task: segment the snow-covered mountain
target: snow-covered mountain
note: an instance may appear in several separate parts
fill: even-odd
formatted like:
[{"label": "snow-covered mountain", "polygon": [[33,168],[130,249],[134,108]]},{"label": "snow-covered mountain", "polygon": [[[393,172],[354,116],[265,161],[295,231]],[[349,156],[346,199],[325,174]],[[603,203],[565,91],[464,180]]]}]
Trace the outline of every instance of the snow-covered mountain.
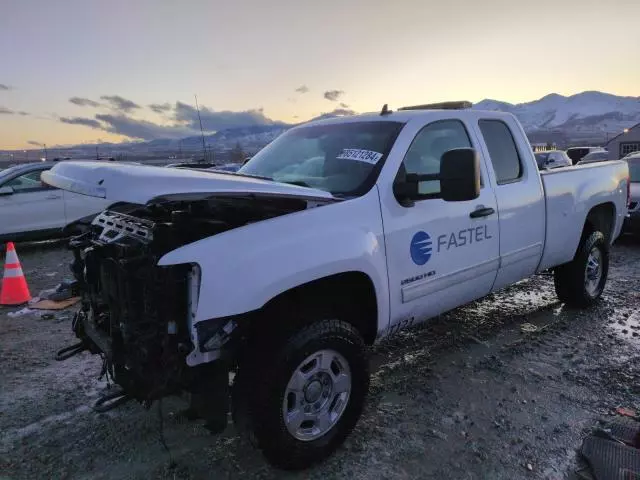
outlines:
[{"label": "snow-covered mountain", "polygon": [[535,101],[513,105],[509,103],[488,99],[481,101],[474,105],[473,109],[507,111],[517,116],[527,132],[544,131],[561,131],[566,134],[579,133],[585,134],[592,133],[620,133],[623,129],[640,122],[640,97],[623,97],[596,91],[589,91],[566,97],[553,93]]}]

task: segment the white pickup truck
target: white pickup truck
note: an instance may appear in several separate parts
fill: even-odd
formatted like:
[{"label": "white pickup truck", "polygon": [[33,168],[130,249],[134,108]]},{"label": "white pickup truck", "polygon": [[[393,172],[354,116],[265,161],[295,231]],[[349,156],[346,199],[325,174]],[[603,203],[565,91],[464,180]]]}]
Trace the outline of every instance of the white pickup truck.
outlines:
[{"label": "white pickup truck", "polygon": [[282,468],[303,468],[331,454],[353,429],[361,413],[369,383],[366,347],[398,330],[406,328],[540,272],[553,269],[558,297],[568,304],[586,307],[601,297],[607,277],[610,245],[619,235],[627,209],[629,176],[625,162],[607,162],[540,173],[524,131],[513,115],[453,108],[454,104],[426,106],[313,122],[289,130],[257,154],[236,174],[160,168],[64,162],[42,176],[52,186],[108,199],[116,203],[86,226],[86,232],[71,241],[76,257],[73,267],[85,296],[73,326],[80,343],[61,352],[61,358],[85,349],[104,355],[107,370],[127,395],[145,404],[180,391],[191,392],[190,414],[204,419],[212,430],[224,428],[228,411],[255,439],[269,461]]}]

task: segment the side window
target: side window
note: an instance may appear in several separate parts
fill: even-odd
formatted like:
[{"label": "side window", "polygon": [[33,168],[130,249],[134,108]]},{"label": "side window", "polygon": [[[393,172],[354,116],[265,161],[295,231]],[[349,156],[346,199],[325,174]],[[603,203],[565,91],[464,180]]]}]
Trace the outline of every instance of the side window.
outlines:
[{"label": "side window", "polygon": [[498,184],[504,184],[516,181],[522,177],[523,172],[522,165],[513,136],[509,128],[504,122],[497,120],[479,120],[479,126],[487,146]]},{"label": "side window", "polygon": [[37,170],[17,177],[7,182],[4,186],[13,188],[16,193],[35,191],[49,189],[50,187],[41,182],[40,175],[41,177],[42,170]]},{"label": "side window", "polygon": [[[472,146],[468,135],[463,123],[457,120],[444,120],[432,123],[426,126],[417,134],[406,155],[399,173],[418,174],[439,174],[442,155],[447,151],[458,148],[468,148]],[[425,198],[440,193],[440,183],[438,179],[419,182],[419,194]]]}]

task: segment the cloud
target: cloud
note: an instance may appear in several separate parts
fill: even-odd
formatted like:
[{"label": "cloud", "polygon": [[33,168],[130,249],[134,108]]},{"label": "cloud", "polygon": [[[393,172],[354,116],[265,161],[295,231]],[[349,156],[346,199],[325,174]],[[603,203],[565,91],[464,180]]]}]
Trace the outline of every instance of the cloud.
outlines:
[{"label": "cloud", "polygon": [[9,115],[11,115],[15,113],[14,111],[9,109],[5,107],[0,106],[0,114]]},{"label": "cloud", "polygon": [[349,105],[344,103],[340,103],[340,107],[341,107],[345,109],[349,109],[350,107]]},{"label": "cloud", "polygon": [[86,98],[78,97],[71,97],[68,101],[76,105],[81,106],[97,107],[101,106],[101,104],[92,100]]},{"label": "cloud", "polygon": [[338,117],[339,116],[348,116],[357,114],[358,113],[350,109],[337,108],[330,112],[323,113],[311,119],[311,121],[315,120],[319,120]]},{"label": "cloud", "polygon": [[[157,113],[171,113],[166,118],[171,124],[165,124],[134,118],[122,112],[115,112],[107,114],[96,114],[93,118],[83,117],[63,117],[57,118],[60,122],[73,125],[80,125],[135,139],[150,140],[161,138],[181,138],[189,136],[200,134],[200,124],[197,111],[193,106],[176,101],[175,106],[169,103],[148,105],[149,109]],[[215,111],[203,106],[200,110],[203,130],[207,133],[211,133],[229,128],[271,125],[280,125],[282,122],[276,122],[264,115],[263,108],[236,112],[232,111]],[[119,96],[117,101],[103,95],[102,99],[108,101],[112,106],[119,105],[129,109],[141,107]]]},{"label": "cloud", "polygon": [[22,111],[17,111],[19,112],[15,112],[19,115],[24,116],[28,116],[29,114],[28,112]]},{"label": "cloud", "polygon": [[195,134],[197,132],[182,125],[174,125],[166,126],[143,120],[139,120],[120,114],[116,115],[108,114],[99,114],[94,117],[103,122],[102,129],[108,132],[118,134],[132,138],[147,140],[162,138],[179,138]]},{"label": "cloud", "polygon": [[350,109],[344,108],[337,108],[328,114],[332,115],[339,116],[344,116],[355,115],[356,113],[355,111]]},{"label": "cloud", "polygon": [[135,109],[139,109],[141,107],[134,102],[117,95],[105,95],[100,97],[101,99],[106,101],[110,104],[113,109],[125,112],[129,112]]},{"label": "cloud", "polygon": [[341,90],[332,90],[324,92],[324,98],[330,101],[337,101],[339,100],[341,96],[343,96],[345,92]]},{"label": "cloud", "polygon": [[[255,109],[237,112],[229,111],[216,111],[203,107],[200,111],[203,129],[210,132],[222,130],[229,128],[262,125],[272,125],[277,123],[265,116],[262,109]],[[193,130],[199,131],[198,111],[190,105],[179,102],[177,102],[175,108],[175,120],[179,123]]]},{"label": "cloud", "polygon": [[0,82],[0,91],[6,91],[14,89],[10,86],[5,84],[1,84]]},{"label": "cloud", "polygon": [[63,123],[75,125],[81,125],[97,129],[101,129],[103,126],[96,120],[88,118],[78,117],[62,117],[58,120]]},{"label": "cloud", "polygon": [[153,111],[156,113],[161,114],[166,112],[172,110],[172,106],[169,102],[162,104],[150,104],[148,107]]},{"label": "cloud", "polygon": [[35,146],[43,146],[43,144],[37,141],[31,140],[27,141],[27,144]]},{"label": "cloud", "polygon": [[301,86],[295,89],[295,91],[301,94],[304,94],[309,92],[310,91],[308,87],[305,85],[301,85]]}]

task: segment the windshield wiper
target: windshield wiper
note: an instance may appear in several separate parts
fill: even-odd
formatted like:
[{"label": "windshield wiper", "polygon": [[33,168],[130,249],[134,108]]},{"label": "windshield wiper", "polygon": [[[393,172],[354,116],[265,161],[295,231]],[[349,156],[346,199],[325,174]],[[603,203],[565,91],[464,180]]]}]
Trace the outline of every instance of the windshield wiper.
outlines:
[{"label": "windshield wiper", "polygon": [[278,183],[281,183],[293,185],[305,187],[309,188],[313,188],[312,186],[307,183],[303,181],[296,180],[294,181],[282,181]]}]

